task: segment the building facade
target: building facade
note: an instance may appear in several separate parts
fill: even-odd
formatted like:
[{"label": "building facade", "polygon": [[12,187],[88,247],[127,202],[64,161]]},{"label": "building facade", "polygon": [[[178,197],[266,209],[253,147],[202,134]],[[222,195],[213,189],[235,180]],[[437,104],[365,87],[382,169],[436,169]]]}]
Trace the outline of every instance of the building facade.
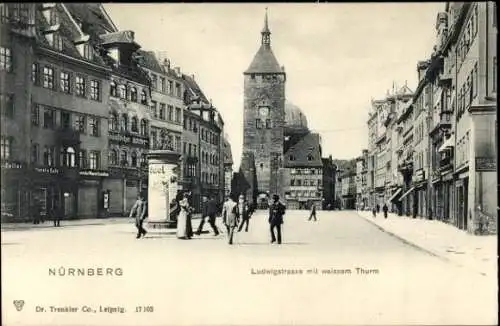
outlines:
[{"label": "building facade", "polygon": [[347,210],[351,210],[356,208],[356,171],[347,171],[342,174],[341,179],[341,202],[342,200],[341,208]]},{"label": "building facade", "polygon": [[334,163],[331,155],[327,158],[322,158],[322,162],[323,168],[322,166],[323,178],[323,189],[322,187],[323,195],[323,209],[333,209],[335,202],[335,189],[336,183],[335,185],[336,175],[336,167]]},{"label": "building facade", "polygon": [[[106,108],[108,104],[110,70],[89,38],[88,32],[80,26],[66,4],[2,4],[1,11],[2,54],[0,72],[3,76],[1,85],[2,116],[2,211],[10,212],[17,219],[29,218],[29,208],[35,199],[41,204],[42,215],[46,215],[51,208],[61,208],[66,219],[81,216],[99,216],[105,213],[102,204],[103,179],[107,176],[107,152],[108,144]],[[111,29],[111,25],[106,22],[104,27]],[[35,33],[37,29],[44,33]]]}]

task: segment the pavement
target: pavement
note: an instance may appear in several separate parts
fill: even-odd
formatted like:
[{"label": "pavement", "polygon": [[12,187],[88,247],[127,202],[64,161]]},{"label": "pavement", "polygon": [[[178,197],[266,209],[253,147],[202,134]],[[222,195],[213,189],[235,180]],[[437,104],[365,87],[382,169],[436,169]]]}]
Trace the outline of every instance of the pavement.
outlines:
[{"label": "pavement", "polygon": [[440,221],[402,216],[398,216],[397,214],[389,213],[387,219],[383,218],[383,213],[379,213],[374,219],[372,213],[367,211],[358,211],[359,215],[382,230],[420,249],[428,252],[436,256],[463,267],[468,268],[483,274],[497,275],[497,264],[498,258],[497,247],[498,235],[485,235],[479,236],[468,233],[459,229],[452,225]]},{"label": "pavement", "polygon": [[[307,221],[308,211],[287,211],[283,228],[283,245],[270,244],[269,225],[264,211],[258,211],[251,219],[249,232],[236,233],[234,245],[228,245],[226,235],[214,236],[210,231],[190,240],[176,239],[175,230],[151,230],[144,238],[136,239],[133,221],[98,225],[24,230],[2,230],[2,277],[2,313],[2,325],[241,325],[340,324],[347,325],[432,324],[497,324],[497,275],[483,275],[430,254],[389,234],[353,211],[318,211],[318,222]],[[13,303],[23,299],[24,308],[18,312]],[[97,275],[98,268],[110,269],[110,275]],[[83,270],[82,274],[68,274],[71,268]],[[69,311],[72,306],[75,312],[55,312],[54,307]]]}]

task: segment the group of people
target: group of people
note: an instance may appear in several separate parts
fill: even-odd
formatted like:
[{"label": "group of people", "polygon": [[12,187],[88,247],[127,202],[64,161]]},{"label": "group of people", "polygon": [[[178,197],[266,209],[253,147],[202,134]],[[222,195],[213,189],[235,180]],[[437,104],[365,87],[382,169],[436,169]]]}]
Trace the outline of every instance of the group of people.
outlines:
[{"label": "group of people", "polygon": [[33,218],[33,224],[41,224],[45,223],[45,217],[53,221],[53,227],[60,227],[60,222],[64,213],[63,208],[55,202],[51,207],[47,207],[45,214],[42,214],[42,205],[40,199],[34,198],[30,206],[30,214]]},{"label": "group of people", "polygon": [[[191,192],[185,192],[174,199],[170,205],[171,217],[177,220],[177,225],[176,234],[177,238],[186,240],[190,239],[195,235],[200,235],[203,231],[204,225],[207,219],[216,237],[221,233],[215,222],[218,215],[222,216],[223,223],[226,229],[227,233],[228,244],[232,245],[235,231],[240,232],[244,230],[248,233],[250,220],[255,210],[255,206],[248,203],[244,195],[240,195],[237,202],[233,200],[233,195],[228,195],[220,210],[216,199],[212,196],[203,199],[200,224],[195,232],[193,232],[192,221],[192,216],[195,211],[194,207],[190,204]],[[286,208],[280,201],[278,195],[273,195],[272,202],[269,207],[269,216],[268,221],[270,226],[271,242],[281,244],[282,238],[281,227]],[[143,222],[147,217],[147,202],[143,193],[141,194],[133,206],[130,212],[130,217],[134,217],[137,230],[137,238],[144,237],[147,233],[143,226]],[[314,219],[316,219],[314,209]]]},{"label": "group of people", "polygon": [[[372,208],[372,212],[374,219],[376,216],[376,214],[380,212],[380,205],[378,204]],[[384,214],[384,218],[387,218],[388,216],[388,208],[387,204],[384,204],[382,208],[382,210]]]}]

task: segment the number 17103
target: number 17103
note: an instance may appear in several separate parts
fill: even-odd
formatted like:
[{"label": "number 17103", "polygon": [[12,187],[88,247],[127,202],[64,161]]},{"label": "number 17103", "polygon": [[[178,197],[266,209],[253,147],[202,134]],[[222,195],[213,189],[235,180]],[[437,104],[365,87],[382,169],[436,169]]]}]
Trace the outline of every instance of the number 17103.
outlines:
[{"label": "number 17103", "polygon": [[154,312],[154,307],[152,306],[136,306],[135,311],[137,313],[146,312],[150,312],[148,313]]}]

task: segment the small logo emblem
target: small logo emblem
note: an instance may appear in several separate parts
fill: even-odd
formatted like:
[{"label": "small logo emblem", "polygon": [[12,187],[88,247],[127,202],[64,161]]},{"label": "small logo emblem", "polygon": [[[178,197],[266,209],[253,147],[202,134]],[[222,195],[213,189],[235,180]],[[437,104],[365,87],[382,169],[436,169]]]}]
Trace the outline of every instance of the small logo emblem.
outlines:
[{"label": "small logo emblem", "polygon": [[17,310],[17,311],[21,311],[23,308],[25,303],[24,300],[14,300],[13,303]]}]

